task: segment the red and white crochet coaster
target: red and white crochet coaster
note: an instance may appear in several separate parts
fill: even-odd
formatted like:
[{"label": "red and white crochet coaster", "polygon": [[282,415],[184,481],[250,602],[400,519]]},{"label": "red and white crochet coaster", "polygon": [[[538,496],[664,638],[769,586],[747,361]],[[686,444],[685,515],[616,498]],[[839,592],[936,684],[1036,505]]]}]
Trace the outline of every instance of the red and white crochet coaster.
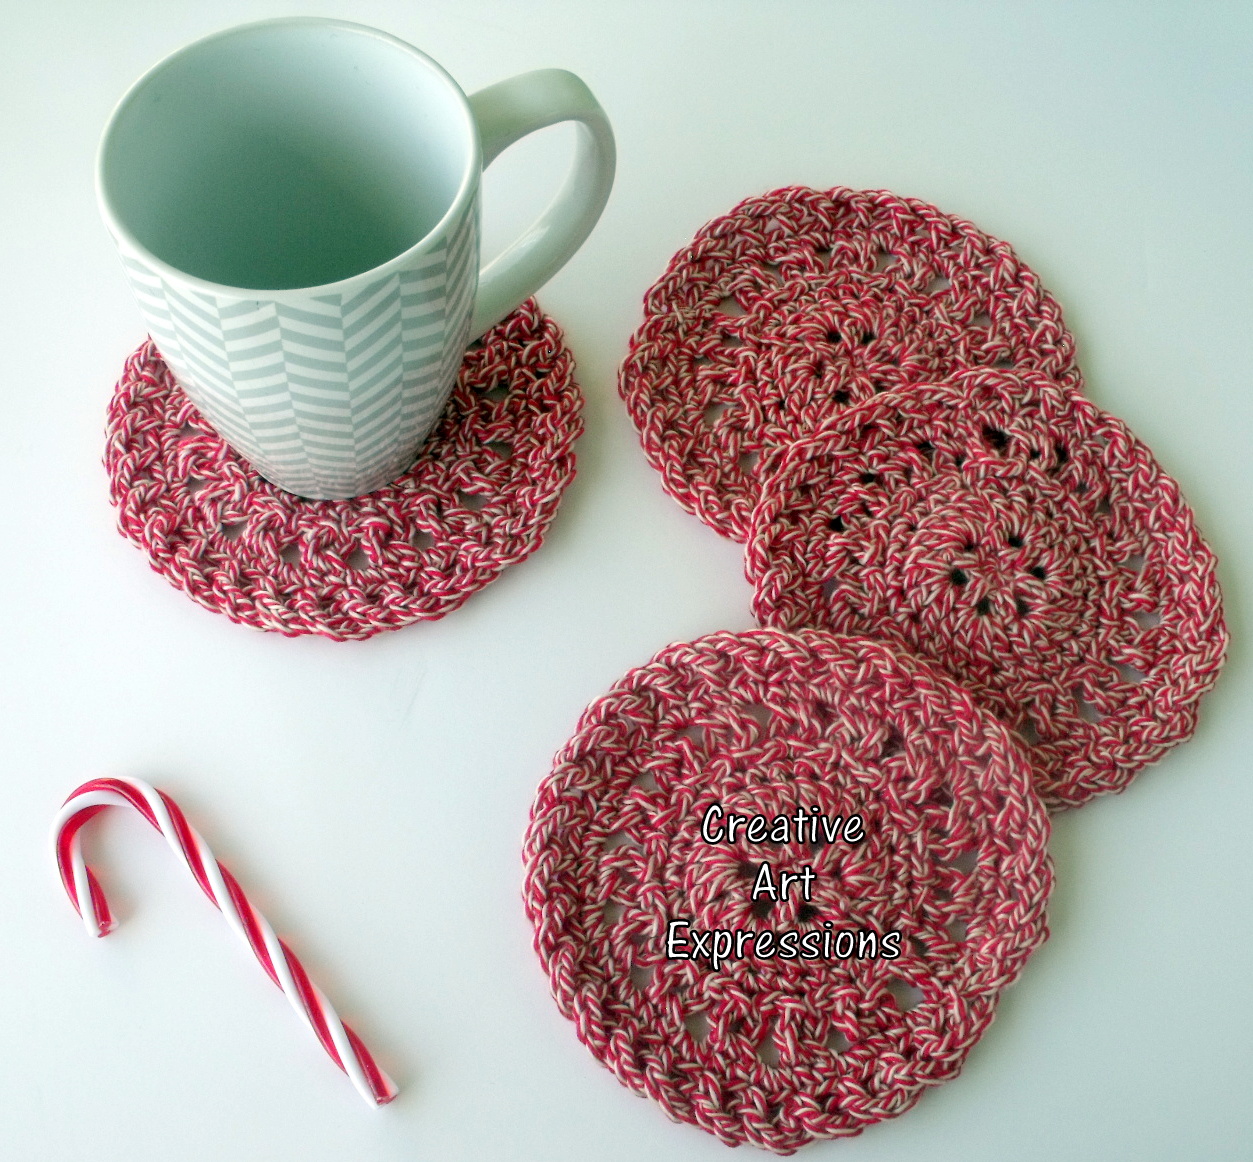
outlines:
[{"label": "red and white crochet coaster", "polygon": [[754,611],[761,623],[783,628],[810,626],[880,638],[935,660],[1030,742],[1037,789],[1050,807],[1073,806],[1125,787],[1136,772],[1194,732],[1200,696],[1216,681],[1228,645],[1214,561],[1176,484],[1121,421],[1038,374],[980,370],[960,373],[948,384],[884,395],[845,413],[825,431],[780,453],[756,512],[745,567],[755,586]]},{"label": "red and white crochet coaster", "polygon": [[290,635],[319,634],[339,640],[360,639],[419,620],[440,618],[538,547],[576,470],[572,445],[582,430],[582,397],[574,378],[574,363],[557,327],[531,299],[469,349],[445,413],[409,473],[390,485],[365,496],[344,500],[307,500],[269,484],[213,430],[182,392],[150,341],[129,358],[109,409],[105,461],[121,531],[149,555],[153,568],[203,606],[246,625]]},{"label": "red and white crochet coaster", "polygon": [[[1045,906],[1052,882],[1046,813],[1031,789],[1027,758],[1007,730],[939,669],[881,643],[807,631],[720,633],[665,649],[589,707],[538,793],[526,841],[525,903],[557,1003],[588,1048],[627,1086],[731,1145],[747,1143],[786,1154],[814,1139],[848,1136],[911,1107],[926,1087],[950,1079],[992,1018],[998,995],[1046,936]],[[812,873],[807,891],[789,882],[785,897],[756,894],[765,866],[777,888],[784,874]],[[860,841],[848,828],[860,817]]]},{"label": "red and white crochet coaster", "polygon": [[747,200],[702,228],[646,296],[644,321],[633,337],[619,386],[650,463],[661,473],[663,488],[681,504],[723,535],[743,542],[760,489],[758,455],[813,430],[846,406],[886,390],[935,381],[964,366],[1003,365],[1035,369],[1077,388],[1080,382],[1072,337],[1063,324],[1060,308],[1009,245],[924,202],[882,191],[792,187]]}]

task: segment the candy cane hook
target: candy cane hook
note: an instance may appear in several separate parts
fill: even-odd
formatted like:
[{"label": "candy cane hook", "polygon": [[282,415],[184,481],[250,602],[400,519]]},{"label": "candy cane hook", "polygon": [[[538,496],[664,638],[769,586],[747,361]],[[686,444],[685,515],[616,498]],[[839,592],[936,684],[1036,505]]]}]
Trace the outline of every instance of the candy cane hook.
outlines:
[{"label": "candy cane hook", "polygon": [[230,872],[220,864],[173,800],[143,781],[135,778],[100,778],[81,785],[66,801],[55,821],[53,833],[57,864],[67,893],[92,935],[103,936],[115,925],[99,882],[86,866],[81,851],[80,829],[94,816],[109,806],[132,806],[161,833],[238,936],[247,943],[272,981],[277,984],[331,1057],[371,1105],[384,1105],[396,1096],[396,1086],[378,1066],[358,1036],[342,1022],[320,989],[311,981],[302,965],[275,933],[264,917],[253,907]]}]

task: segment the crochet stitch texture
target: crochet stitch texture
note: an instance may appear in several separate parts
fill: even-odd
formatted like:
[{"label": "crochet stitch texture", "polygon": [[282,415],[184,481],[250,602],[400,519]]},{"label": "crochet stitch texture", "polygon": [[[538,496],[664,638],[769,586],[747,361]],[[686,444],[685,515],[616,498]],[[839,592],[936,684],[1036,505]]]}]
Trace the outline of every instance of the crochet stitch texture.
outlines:
[{"label": "crochet stitch texture", "polygon": [[[586,1045],[625,1085],[729,1144],[747,1143],[785,1154],[814,1139],[848,1136],[911,1107],[926,1087],[951,1079],[992,1017],[998,995],[1046,936],[1044,907],[1052,884],[1047,816],[1030,786],[1030,770],[1019,744],[949,676],[884,644],[813,631],[722,633],[667,648],[589,707],[535,798],[526,844],[526,908],[557,1003]],[[696,929],[817,932],[854,927],[902,933],[899,959],[738,957],[713,968],[709,958],[667,959],[667,925],[682,917]],[[703,813],[716,801],[729,813],[783,815],[815,806],[828,815],[863,815],[866,837],[856,845],[751,842],[739,831],[734,842],[710,844],[700,834]],[[810,901],[750,899],[754,875],[765,861],[790,870],[809,864],[817,875]]]},{"label": "crochet stitch texture", "polygon": [[105,461],[121,532],[148,554],[153,568],[200,604],[239,623],[292,636],[313,633],[340,640],[367,638],[377,632],[443,616],[539,546],[575,469],[573,445],[582,430],[582,397],[574,378],[574,362],[556,325],[530,300],[471,346],[443,415],[410,472],[390,485],[360,498],[318,501],[297,497],[268,483],[220,437],[187,399],[149,340],[130,357],[109,408]]},{"label": "crochet stitch texture", "polygon": [[1216,681],[1228,644],[1215,563],[1176,484],[1121,421],[1039,374],[980,369],[959,373],[947,383],[886,394],[844,413],[821,432],[776,455],[754,518],[745,560],[759,622],[781,628],[808,626],[881,638],[939,663],[1028,741],[1039,793],[1051,807],[1075,806],[1096,795],[1123,789],[1136,772],[1195,731],[1199,699]]},{"label": "crochet stitch texture", "polygon": [[645,314],[621,370],[619,387],[648,457],[669,495],[723,535],[743,542],[761,486],[758,456],[812,431],[845,407],[885,391],[936,381],[963,367],[999,365],[1038,370],[1071,387],[1080,385],[1072,335],[1064,327],[1059,306],[1007,244],[923,201],[880,191],[791,187],[746,200],[729,213],[710,222],[675,257],[645,298]]}]

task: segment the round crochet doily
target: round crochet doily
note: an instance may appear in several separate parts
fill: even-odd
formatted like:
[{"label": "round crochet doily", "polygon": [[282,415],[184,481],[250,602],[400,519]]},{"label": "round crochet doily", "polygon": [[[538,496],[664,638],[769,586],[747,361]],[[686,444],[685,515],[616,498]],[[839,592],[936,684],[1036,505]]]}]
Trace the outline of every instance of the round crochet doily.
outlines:
[{"label": "round crochet doily", "polygon": [[751,199],[704,226],[645,297],[645,315],[620,374],[620,389],[649,460],[661,474],[663,486],[681,505],[724,535],[743,542],[760,486],[758,455],[811,431],[844,407],[885,390],[934,381],[961,367],[996,365],[1036,369],[1079,387],[1073,338],[1063,325],[1060,308],[1008,245],[924,202],[883,191],[816,190],[796,186]]},{"label": "round crochet doily", "polygon": [[[557,1003],[589,1050],[628,1087],[730,1144],[748,1143],[786,1154],[812,1140],[849,1135],[911,1107],[926,1087],[952,1078],[993,1015],[997,997],[1045,937],[1045,905],[1052,881],[1046,813],[1031,789],[1029,763],[1006,729],[945,674],[884,644],[815,631],[720,633],[665,649],[589,707],[538,793],[526,841],[526,906]],[[807,892],[793,881],[776,900],[757,888],[765,866],[778,887],[784,874],[813,873]],[[763,816],[770,831],[753,830],[753,816]],[[822,830],[799,827],[797,812]],[[860,818],[860,839],[847,829]]]},{"label": "round crochet doily", "polygon": [[1213,559],[1176,484],[1121,421],[1040,375],[979,370],[960,373],[948,384],[882,396],[842,415],[828,430],[781,452],[755,515],[745,566],[756,588],[753,610],[762,623],[784,628],[811,626],[887,639],[943,665],[1030,743],[1037,789],[1050,807],[1070,806],[1125,787],[1135,773],[1195,730],[1199,697],[1217,680],[1227,641]]},{"label": "round crochet doily", "polygon": [[582,429],[582,398],[574,378],[573,360],[556,325],[530,300],[469,348],[446,410],[409,473],[383,489],[348,500],[308,500],[270,485],[216,433],[181,391],[151,341],[140,347],[128,361],[109,408],[105,461],[121,531],[149,555],[153,568],[203,606],[244,624],[289,635],[316,633],[339,640],[364,638],[420,620],[439,618],[538,547],[576,467],[572,446]]}]

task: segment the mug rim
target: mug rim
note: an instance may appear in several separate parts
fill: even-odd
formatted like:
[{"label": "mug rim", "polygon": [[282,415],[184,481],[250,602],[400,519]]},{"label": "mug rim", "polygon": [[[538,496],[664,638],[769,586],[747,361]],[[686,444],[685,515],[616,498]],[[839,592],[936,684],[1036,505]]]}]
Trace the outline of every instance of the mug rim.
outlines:
[{"label": "mug rim", "polygon": [[[414,257],[429,249],[461,214],[473,196],[482,166],[479,133],[466,94],[447,70],[425,52],[391,34],[364,24],[328,17],[298,16],[274,18],[230,26],[181,46],[157,61],[129,86],[110,113],[97,150],[95,166],[95,191],[100,212],[115,241],[167,280],[213,295],[247,299],[263,296],[270,301],[299,300],[314,294],[343,293],[361,281],[373,280],[406,268]],[[281,26],[330,26],[386,42],[401,49],[436,74],[453,94],[462,112],[471,147],[457,192],[440,220],[416,243],[379,265],[332,282],[303,287],[287,288],[241,287],[212,281],[187,273],[161,259],[135,238],[114,210],[104,186],[104,164],[111,137],[123,113],[144,86],[177,59],[216,40],[256,30]]]}]

